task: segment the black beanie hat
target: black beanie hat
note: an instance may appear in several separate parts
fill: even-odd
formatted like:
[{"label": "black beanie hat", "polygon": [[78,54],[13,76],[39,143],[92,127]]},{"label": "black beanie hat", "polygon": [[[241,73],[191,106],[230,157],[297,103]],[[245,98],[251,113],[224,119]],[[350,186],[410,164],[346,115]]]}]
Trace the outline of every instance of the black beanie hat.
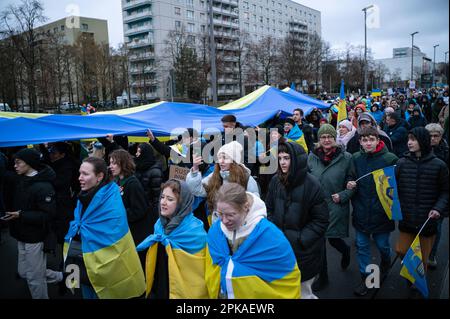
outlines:
[{"label": "black beanie hat", "polygon": [[420,149],[422,156],[426,155],[430,153],[432,149],[431,144],[431,138],[428,130],[427,130],[423,127],[416,127],[409,131],[409,134],[413,135],[417,140],[420,146]]},{"label": "black beanie hat", "polygon": [[272,126],[272,129],[276,129],[281,136],[284,136],[285,132],[284,133],[284,129],[282,125],[277,124],[277,126],[276,124],[273,128]]},{"label": "black beanie hat", "polygon": [[295,126],[296,125],[293,119],[289,118],[286,118],[284,121],[284,123],[288,123],[292,125],[293,126]]},{"label": "black beanie hat", "polygon": [[41,167],[41,160],[40,162],[41,155],[39,152],[33,149],[26,148],[19,151],[15,154],[15,158],[23,161],[31,167],[36,170],[39,170]]}]

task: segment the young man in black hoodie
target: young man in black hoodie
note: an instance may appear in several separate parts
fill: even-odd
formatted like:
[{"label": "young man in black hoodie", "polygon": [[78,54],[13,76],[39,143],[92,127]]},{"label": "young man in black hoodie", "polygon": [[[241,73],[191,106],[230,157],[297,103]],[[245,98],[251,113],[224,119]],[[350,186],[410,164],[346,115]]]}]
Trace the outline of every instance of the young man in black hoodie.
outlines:
[{"label": "young man in black hoodie", "polygon": [[397,162],[396,171],[397,184],[403,220],[399,222],[399,226],[400,234],[396,246],[396,250],[399,255],[403,257],[406,253],[419,231],[429,217],[430,219],[419,236],[424,267],[427,271],[427,263],[437,232],[437,220],[448,216],[449,184],[448,180],[449,174],[446,164],[441,160],[436,157],[432,151],[429,132],[424,127],[418,127],[411,130],[408,135],[408,144],[409,153]]},{"label": "young man in black hoodie", "polygon": [[48,235],[50,223],[55,214],[56,209],[55,192],[53,185],[55,174],[53,170],[49,167],[41,164],[40,159],[40,153],[32,149],[23,149],[16,153],[14,166],[18,176],[14,201],[14,205],[15,211],[10,212],[6,212],[6,219],[10,224],[10,233],[18,242],[18,272],[20,276],[26,280],[33,299],[48,299],[47,283],[61,281],[63,277],[62,273],[46,269],[46,257],[44,249],[44,242]]}]

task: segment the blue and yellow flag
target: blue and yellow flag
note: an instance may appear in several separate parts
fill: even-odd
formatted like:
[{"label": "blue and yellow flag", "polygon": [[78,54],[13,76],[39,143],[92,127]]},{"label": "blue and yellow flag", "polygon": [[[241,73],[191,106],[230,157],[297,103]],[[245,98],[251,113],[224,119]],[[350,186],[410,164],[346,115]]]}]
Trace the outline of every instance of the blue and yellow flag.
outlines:
[{"label": "blue and yellow flag", "polygon": [[337,123],[339,123],[343,120],[347,119],[348,118],[346,105],[346,101],[344,87],[344,80],[341,80],[340,95],[340,99],[338,107],[338,114]]},{"label": "blue and yellow flag", "polygon": [[403,266],[401,269],[400,274],[403,277],[407,279],[419,290],[425,298],[428,298],[429,293],[426,279],[425,274],[425,270],[422,258],[422,256],[419,235],[417,235],[407,252],[402,262]]},{"label": "blue and yellow flag", "polygon": [[402,216],[398,194],[394,166],[390,166],[372,172],[373,177],[376,187],[377,194],[380,201],[389,219],[397,221],[402,220]]},{"label": "blue and yellow flag", "polygon": [[288,241],[282,232],[264,217],[256,226],[233,255],[231,255],[226,236],[221,229],[220,221],[215,222],[210,229],[208,235],[208,248],[206,270],[206,281],[210,298],[218,298],[219,291],[230,299],[299,299],[301,294],[300,283],[300,274],[294,253]]},{"label": "blue and yellow flag", "polygon": [[126,212],[121,197],[119,187],[112,182],[102,187],[96,194],[83,214],[81,214],[82,206],[79,201],[74,212],[74,220],[70,224],[69,231],[65,238],[64,251],[64,260],[66,260],[72,238],[78,233],[81,237],[83,257],[89,280],[97,295],[101,299],[130,298],[141,296],[145,290],[145,278],[135,246],[134,242],[128,227]]},{"label": "blue and yellow flag", "polygon": [[150,293],[153,285],[157,256],[157,243],[164,245],[168,256],[169,290],[169,299],[207,299],[208,295],[205,280],[205,266],[206,244],[207,235],[202,222],[190,212],[183,220],[178,227],[173,230],[170,234],[166,235],[160,220],[155,223],[154,234],[151,235],[138,245],[137,250],[140,251],[149,248],[146,259],[146,270],[147,286],[146,291],[147,295]]},{"label": "blue and yellow flag", "polygon": [[298,126],[299,125],[294,125],[294,126],[289,132],[289,133],[284,136],[288,141],[297,143],[298,144],[303,147],[306,153],[308,153],[308,147],[307,147],[304,135],[302,131]]}]

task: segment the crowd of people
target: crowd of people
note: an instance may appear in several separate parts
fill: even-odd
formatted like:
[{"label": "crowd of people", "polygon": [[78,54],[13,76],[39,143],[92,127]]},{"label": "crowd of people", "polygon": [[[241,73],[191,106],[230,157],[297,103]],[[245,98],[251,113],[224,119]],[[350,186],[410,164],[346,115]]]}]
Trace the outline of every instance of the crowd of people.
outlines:
[{"label": "crowd of people", "polygon": [[[449,185],[448,180],[448,88],[441,92],[435,90],[410,92],[408,99],[400,93],[377,98],[346,96],[347,118],[338,122],[337,109],[332,106],[327,113],[316,109],[306,116],[301,108],[293,109],[291,117],[276,117],[257,127],[243,126],[233,114],[222,117],[223,132],[207,138],[190,127],[176,139],[164,143],[147,130],[148,143],[129,143],[127,136],[105,136],[89,144],[81,141],[65,141],[41,144],[31,148],[13,147],[0,151],[0,205],[1,221],[18,243],[18,275],[27,281],[32,298],[48,298],[47,284],[59,282],[61,294],[79,284],[83,298],[289,298],[318,299],[314,293],[329,285],[328,268],[337,266],[327,261],[326,241],[341,254],[340,267],[346,271],[351,262],[350,226],[355,230],[356,259],[361,279],[353,291],[356,296],[365,296],[372,289],[365,284],[371,259],[371,239],[380,253],[379,266],[382,274],[389,273],[395,253],[403,257],[423,225],[429,220],[419,236],[425,271],[437,266],[437,254],[443,218],[448,216]],[[394,165],[400,203],[403,219],[397,223],[390,219],[378,197],[374,178],[364,178],[373,171]],[[77,265],[80,270],[80,281],[67,288],[67,265]],[[63,260],[60,269],[47,269],[46,253],[61,254]],[[170,178],[170,165],[185,167],[190,171],[184,180]],[[400,234],[394,248],[390,246],[390,235],[397,228]],[[418,296],[417,290],[411,285],[411,297]],[[270,134],[257,134],[268,128]]]}]

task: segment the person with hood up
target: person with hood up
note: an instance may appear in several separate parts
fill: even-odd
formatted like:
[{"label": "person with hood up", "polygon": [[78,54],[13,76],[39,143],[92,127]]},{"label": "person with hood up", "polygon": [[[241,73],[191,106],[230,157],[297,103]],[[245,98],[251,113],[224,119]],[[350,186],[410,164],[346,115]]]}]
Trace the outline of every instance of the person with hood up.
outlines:
[{"label": "person with hood up", "polygon": [[402,119],[398,117],[400,116],[395,112],[387,115],[385,120],[386,122],[385,131],[391,139],[393,146],[393,153],[398,157],[402,157],[407,150],[407,129],[402,123]]},{"label": "person with hood up", "polygon": [[308,146],[307,148],[305,137],[303,133],[300,129],[296,124],[293,119],[287,117],[284,121],[284,130],[285,134],[284,135],[285,139],[289,141],[290,142],[294,142],[300,145],[304,149],[307,154],[308,152]]},{"label": "person with hood up", "polygon": [[408,122],[410,128],[412,129],[416,127],[424,127],[427,125],[427,121],[423,115],[422,113],[419,105],[416,105],[413,110],[412,116],[409,117]]},{"label": "person with hood up", "polygon": [[[355,180],[347,182],[347,189],[356,191],[351,199],[353,208],[352,217],[352,222],[356,232],[356,240],[357,256],[361,278],[360,282],[354,290],[354,294],[358,296],[363,296],[367,294],[369,290],[366,284],[366,279],[369,274],[367,265],[371,264],[371,246],[370,242],[372,237],[381,255],[380,269],[382,274],[386,274],[391,264],[391,250],[389,238],[391,232],[395,230],[395,225],[394,221],[390,220],[386,214],[377,194],[376,186],[372,175],[366,175],[376,170],[395,165],[398,159],[394,154],[389,152],[384,143],[380,138],[376,128],[369,126],[364,128],[360,132],[359,137],[362,148],[359,152],[353,154],[353,162],[355,170],[354,176]],[[355,181],[361,177],[358,182]]]},{"label": "person with hood up", "polygon": [[219,217],[213,214],[214,210],[214,199],[217,192],[224,183],[232,182],[240,184],[248,191],[260,196],[258,184],[252,176],[250,170],[242,163],[243,159],[243,149],[241,144],[236,141],[234,141],[222,146],[217,153],[217,161],[214,167],[214,172],[203,178],[199,170],[199,166],[202,161],[202,156],[194,156],[194,161],[191,169],[186,178],[186,182],[190,190],[195,197],[206,198],[207,208],[209,214],[207,214],[211,224]]},{"label": "person with hood up", "polygon": [[337,132],[336,143],[344,148],[344,150],[345,150],[349,141],[354,135],[356,133],[356,129],[349,120],[343,120],[339,123]]},{"label": "person with hood up", "polygon": [[300,273],[294,253],[288,241],[281,231],[267,219],[267,211],[264,202],[257,196],[246,191],[241,185],[234,183],[229,183],[221,186],[216,195],[216,213],[221,219],[214,223],[208,234],[208,247],[206,279],[210,298],[222,298],[231,299],[238,298],[265,299],[269,298],[298,299],[300,295]]},{"label": "person with hood up", "polygon": [[371,113],[370,113],[374,118],[378,125],[382,122],[384,112],[380,110],[380,106],[378,102],[377,102],[373,104],[371,108]]},{"label": "person with hood up", "polygon": [[352,121],[352,125],[353,123],[354,127],[358,128],[358,121],[359,117],[362,113],[366,113],[367,112],[366,107],[364,103],[363,103],[356,105],[354,111],[354,115]]},{"label": "person with hood up", "polygon": [[293,248],[302,276],[301,290],[303,299],[317,299],[312,290],[312,284],[322,268],[325,245],[325,234],[329,224],[329,212],[324,193],[318,179],[308,172],[307,155],[303,149],[296,143],[287,142],[279,144],[278,151],[279,166],[277,175],[272,178],[267,196],[265,200],[268,213],[268,219],[281,229]]},{"label": "person with hood up", "polygon": [[[428,221],[419,236],[423,264],[426,272],[428,259],[433,246],[437,231],[437,220],[448,216],[449,186],[448,178],[449,174],[447,166],[444,162],[437,158],[432,151],[429,132],[424,127],[418,127],[411,130],[408,135],[408,145],[409,153],[403,158],[398,161],[395,171],[396,175],[398,192],[403,219],[399,222],[398,226],[400,233],[396,246],[397,253],[402,257],[405,255],[411,244],[426,221]],[[417,294],[415,290],[411,290],[412,297]]]},{"label": "person with hood up", "polygon": [[158,205],[161,190],[160,187],[162,183],[163,179],[162,165],[155,157],[154,151],[152,147],[147,143],[140,143],[137,148],[136,156],[134,159],[136,165],[136,169],[135,176],[140,182],[143,187],[146,194],[147,200],[152,208],[153,211],[157,214],[156,210]]},{"label": "person with hood up", "polygon": [[54,171],[48,166],[42,164],[40,160],[41,154],[33,149],[22,149],[15,154],[14,167],[18,175],[15,185],[16,189],[13,201],[14,211],[6,212],[4,220],[9,222],[11,236],[17,240],[18,250],[18,275],[26,280],[33,299],[48,299],[47,283],[54,283],[62,281],[63,277],[62,273],[47,269],[46,253],[44,242],[48,236],[51,223],[56,213],[56,197],[53,185],[56,176]]},{"label": "person with hood up", "polygon": [[382,140],[390,152],[393,148],[392,143],[389,137],[385,132],[378,128],[377,124],[375,120],[371,114],[366,111],[359,116],[358,121],[358,127],[357,131],[353,137],[348,141],[346,151],[352,154],[359,152],[361,150],[361,146],[359,142],[359,133],[363,128],[371,126],[377,129],[378,131],[379,138]]},{"label": "person with hood up", "polygon": [[405,116],[405,120],[408,121],[409,121],[410,117],[412,117],[414,112],[415,107],[418,105],[415,99],[410,99],[407,104],[407,108],[404,114]]},{"label": "person with hood up", "polygon": [[159,218],[154,227],[154,233],[137,246],[137,251],[144,251],[148,249],[146,261],[147,297],[154,299],[202,299],[208,297],[205,279],[205,263],[207,235],[202,222],[193,215],[193,206],[194,198],[185,182],[175,179],[171,179],[162,185],[161,189]]},{"label": "person with hood up", "polygon": [[423,95],[421,103],[421,108],[427,122],[430,123],[431,123],[432,119],[432,109],[429,95],[428,94],[424,94],[426,95]]},{"label": "person with hood up", "polygon": [[[341,253],[341,268],[346,270],[350,262],[350,248],[343,239],[349,237],[350,199],[355,191],[346,189],[347,182],[353,179],[353,168],[352,155],[336,144],[336,139],[337,133],[332,125],[326,124],[320,128],[318,133],[319,139],[318,145],[313,152],[310,153],[308,159],[308,166],[312,175],[318,178],[320,182],[325,196],[325,200],[328,206],[330,223],[325,236],[327,237],[329,244]],[[326,252],[324,252],[323,265],[318,281],[313,285],[313,290],[320,291],[328,282],[328,276]]]}]

